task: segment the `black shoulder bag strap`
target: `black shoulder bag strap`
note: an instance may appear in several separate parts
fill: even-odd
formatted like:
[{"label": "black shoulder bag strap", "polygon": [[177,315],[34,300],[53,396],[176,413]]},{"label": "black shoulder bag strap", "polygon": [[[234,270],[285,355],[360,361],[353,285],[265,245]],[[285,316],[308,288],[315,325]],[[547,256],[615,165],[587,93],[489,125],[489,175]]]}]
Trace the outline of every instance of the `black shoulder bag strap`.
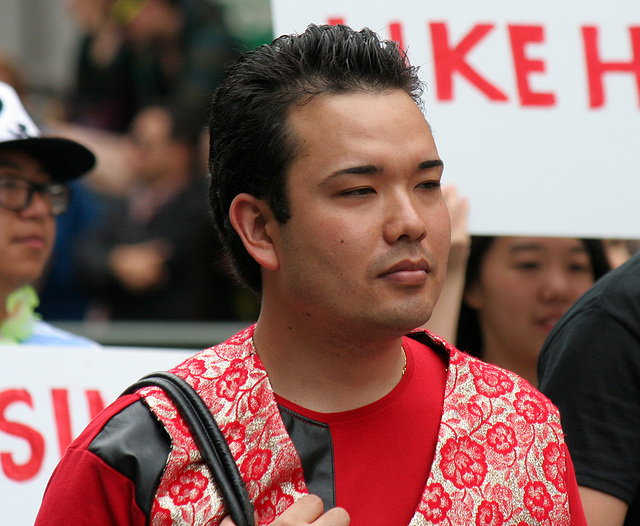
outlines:
[{"label": "black shoulder bag strap", "polygon": [[153,386],[160,387],[172,401],[186,423],[193,438],[213,476],[218,490],[236,526],[255,526],[254,522],[253,509],[247,490],[225,438],[208,408],[196,391],[183,378],[168,372],[156,372],[142,378],[127,388],[122,394],[130,394],[144,387]]}]

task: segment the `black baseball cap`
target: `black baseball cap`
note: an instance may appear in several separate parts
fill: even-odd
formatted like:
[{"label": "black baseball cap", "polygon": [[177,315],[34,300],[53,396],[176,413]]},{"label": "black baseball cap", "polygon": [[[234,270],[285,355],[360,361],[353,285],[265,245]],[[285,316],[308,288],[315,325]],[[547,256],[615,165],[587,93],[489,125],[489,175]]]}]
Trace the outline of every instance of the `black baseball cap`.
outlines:
[{"label": "black baseball cap", "polygon": [[14,89],[8,84],[0,82],[0,150],[20,150],[34,157],[41,163],[43,168],[51,177],[54,182],[66,182],[79,177],[89,171],[95,166],[96,158],[90,150],[76,141],[60,137],[44,137],[27,112]]}]

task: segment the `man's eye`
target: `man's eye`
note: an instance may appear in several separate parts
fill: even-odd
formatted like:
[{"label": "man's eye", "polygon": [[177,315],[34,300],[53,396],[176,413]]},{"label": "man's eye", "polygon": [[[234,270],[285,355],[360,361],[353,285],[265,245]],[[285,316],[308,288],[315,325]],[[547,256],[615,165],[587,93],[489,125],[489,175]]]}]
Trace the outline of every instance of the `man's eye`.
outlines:
[{"label": "man's eye", "polygon": [[0,187],[4,188],[5,189],[10,190],[18,188],[20,185],[15,180],[7,179],[8,180],[4,180],[0,181]]},{"label": "man's eye", "polygon": [[375,193],[374,189],[369,187],[358,187],[360,188],[355,188],[351,189],[341,192],[341,195],[350,196],[362,196],[371,194]]},{"label": "man's eye", "polygon": [[425,181],[419,184],[418,188],[429,190],[440,188],[441,184],[440,181],[428,180],[430,181]]}]

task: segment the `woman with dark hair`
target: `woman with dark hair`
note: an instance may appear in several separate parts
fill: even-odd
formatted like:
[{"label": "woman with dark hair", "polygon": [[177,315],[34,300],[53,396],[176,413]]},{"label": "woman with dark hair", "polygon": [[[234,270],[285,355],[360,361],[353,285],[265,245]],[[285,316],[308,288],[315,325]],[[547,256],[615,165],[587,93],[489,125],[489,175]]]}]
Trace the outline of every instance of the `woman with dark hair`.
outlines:
[{"label": "woman with dark hair", "polygon": [[471,243],[463,298],[458,325],[456,345],[462,350],[517,373],[533,385],[537,385],[537,359],[543,343],[554,325],[570,306],[600,278],[610,267],[601,241],[574,238],[500,237],[474,236]]}]

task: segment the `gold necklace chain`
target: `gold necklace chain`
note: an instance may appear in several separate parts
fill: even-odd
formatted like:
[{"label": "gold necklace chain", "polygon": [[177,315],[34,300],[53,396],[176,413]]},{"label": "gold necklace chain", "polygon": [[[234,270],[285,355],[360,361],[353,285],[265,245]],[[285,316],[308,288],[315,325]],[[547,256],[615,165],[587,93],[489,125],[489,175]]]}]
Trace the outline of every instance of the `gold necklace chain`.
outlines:
[{"label": "gold necklace chain", "polygon": [[[407,357],[406,352],[403,345],[401,343],[401,348],[403,355],[403,366],[401,376],[402,378],[405,374],[407,369]],[[252,349],[250,354],[252,355],[257,354],[257,351],[254,340],[252,335],[250,342],[251,342]]]},{"label": "gold necklace chain", "polygon": [[403,354],[403,363],[402,376],[404,376],[406,372],[407,366],[407,361],[406,352],[402,344],[401,343],[401,347]]}]

